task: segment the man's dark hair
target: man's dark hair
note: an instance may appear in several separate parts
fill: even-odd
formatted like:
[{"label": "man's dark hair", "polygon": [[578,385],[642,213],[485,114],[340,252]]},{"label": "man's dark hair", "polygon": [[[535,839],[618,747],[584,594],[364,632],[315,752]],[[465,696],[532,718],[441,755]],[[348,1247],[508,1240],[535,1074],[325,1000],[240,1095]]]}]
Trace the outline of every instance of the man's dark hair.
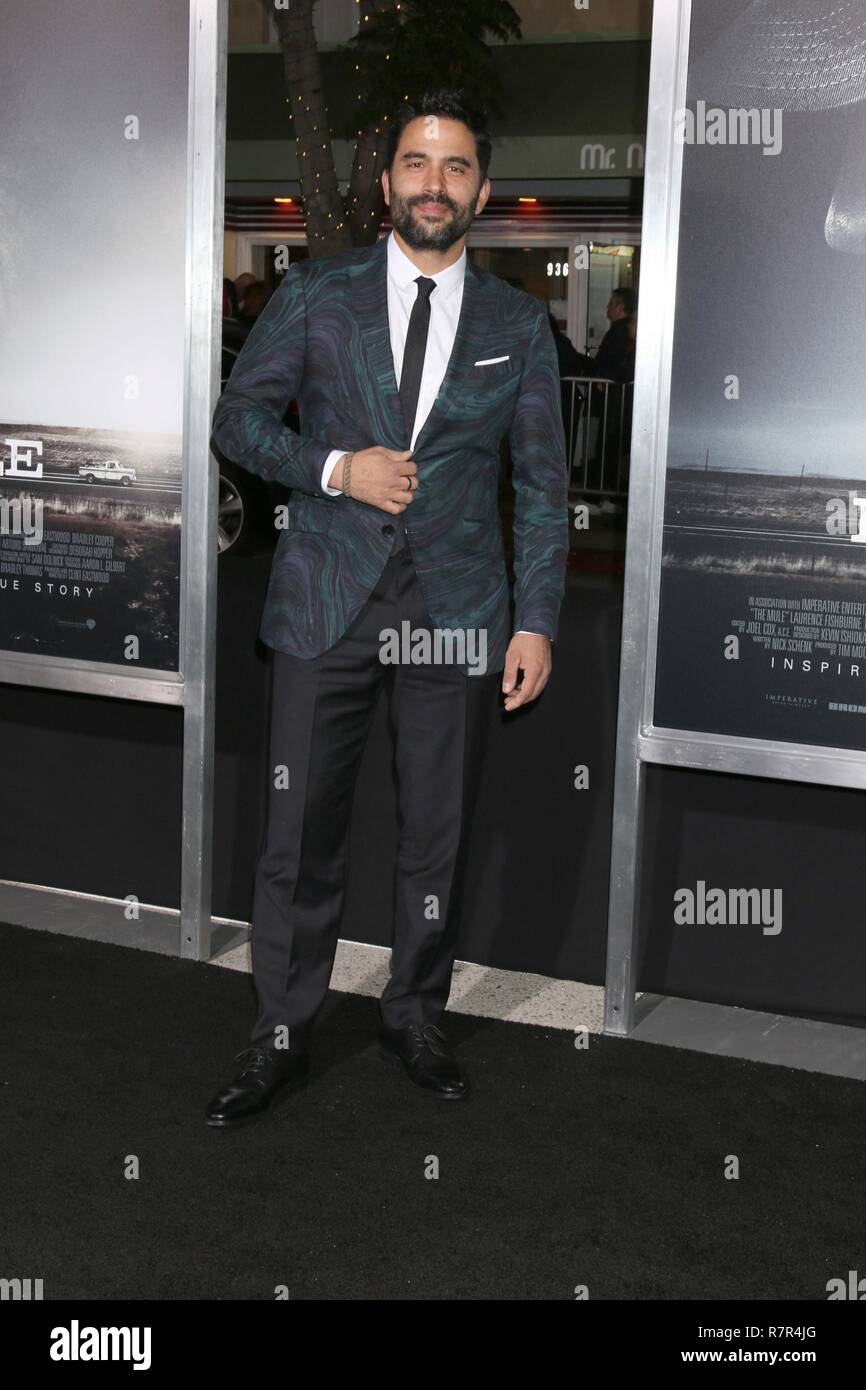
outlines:
[{"label": "man's dark hair", "polygon": [[635,317],[637,310],[637,294],[633,289],[626,287],[621,287],[612,290],[612,297],[618,300],[628,318]]},{"label": "man's dark hair", "polygon": [[400,107],[395,113],[389,126],[386,153],[386,166],[390,174],[403,131],[412,120],[430,116],[462,122],[474,134],[481,181],[487,176],[492,150],[492,141],[486,126],[486,113],[474,107],[466,100],[461,90],[440,89],[432,92],[428,92]]}]

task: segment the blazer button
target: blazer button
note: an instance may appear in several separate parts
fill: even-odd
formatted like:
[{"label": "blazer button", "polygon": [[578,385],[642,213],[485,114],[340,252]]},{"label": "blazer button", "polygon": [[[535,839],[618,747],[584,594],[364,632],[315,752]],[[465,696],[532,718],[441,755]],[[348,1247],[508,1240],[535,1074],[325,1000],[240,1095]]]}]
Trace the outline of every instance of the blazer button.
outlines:
[{"label": "blazer button", "polygon": [[395,529],[393,525],[389,523],[382,526],[382,533],[387,536],[392,536]]}]

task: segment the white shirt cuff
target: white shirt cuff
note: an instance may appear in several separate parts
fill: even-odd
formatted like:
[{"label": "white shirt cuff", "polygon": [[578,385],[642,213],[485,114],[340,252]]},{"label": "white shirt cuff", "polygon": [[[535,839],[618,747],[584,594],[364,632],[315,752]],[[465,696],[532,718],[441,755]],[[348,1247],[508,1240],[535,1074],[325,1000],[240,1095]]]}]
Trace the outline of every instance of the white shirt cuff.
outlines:
[{"label": "white shirt cuff", "polygon": [[328,495],[333,496],[341,495],[341,489],[329,486],[326,481],[336,462],[350,451],[337,449],[331,451],[328,455],[322,472],[321,483],[322,490]]}]

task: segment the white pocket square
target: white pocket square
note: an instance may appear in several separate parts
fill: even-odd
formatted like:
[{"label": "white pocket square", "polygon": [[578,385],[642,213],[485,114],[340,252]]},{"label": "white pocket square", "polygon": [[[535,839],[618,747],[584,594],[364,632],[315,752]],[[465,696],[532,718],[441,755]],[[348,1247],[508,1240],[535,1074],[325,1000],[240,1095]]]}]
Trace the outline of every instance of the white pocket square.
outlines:
[{"label": "white pocket square", "polygon": [[510,355],[506,355],[498,357],[476,361],[474,364],[476,367],[490,365],[510,360]]}]

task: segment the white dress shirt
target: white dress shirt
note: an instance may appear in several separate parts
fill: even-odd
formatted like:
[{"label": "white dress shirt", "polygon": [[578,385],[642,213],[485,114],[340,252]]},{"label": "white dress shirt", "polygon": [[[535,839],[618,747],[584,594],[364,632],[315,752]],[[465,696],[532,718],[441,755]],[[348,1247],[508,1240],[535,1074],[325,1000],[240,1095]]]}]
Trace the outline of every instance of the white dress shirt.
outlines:
[{"label": "white dress shirt", "polygon": [[[391,230],[387,239],[387,294],[389,325],[395,376],[399,387],[410,315],[418,294],[417,278],[422,275],[435,281],[436,288],[430,294],[430,319],[420,388],[410,447],[413,447],[437,396],[449,362],[456,335],[462,302],[467,255],[465,247],[456,261],[441,271],[430,274],[424,272],[401,250]],[[337,496],[342,490],[328,485],[327,479],[337,461],[349,451],[336,449],[329,453],[322,472],[321,485],[326,495]]]},{"label": "white dress shirt", "polygon": [[[430,318],[422,376],[410,448],[414,445],[438,393],[447,368],[456,335],[462,301],[466,261],[465,246],[459,258],[443,270],[425,277],[435,281],[436,289],[430,293]],[[387,292],[389,327],[395,375],[399,388],[409,319],[418,293],[417,278],[424,274],[399,247],[392,230],[387,237]],[[327,456],[322,475],[322,488],[328,495],[337,496],[341,490],[328,486],[326,481],[336,462],[348,451],[335,449]]]}]

